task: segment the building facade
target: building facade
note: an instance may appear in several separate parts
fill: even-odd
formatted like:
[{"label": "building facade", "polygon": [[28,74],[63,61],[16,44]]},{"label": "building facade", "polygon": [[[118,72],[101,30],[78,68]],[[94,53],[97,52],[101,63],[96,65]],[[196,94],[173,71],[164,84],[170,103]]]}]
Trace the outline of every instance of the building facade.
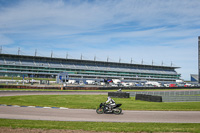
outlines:
[{"label": "building facade", "polygon": [[198,74],[192,74],[190,75],[191,77],[191,82],[198,82],[198,77],[199,79]]},{"label": "building facade", "polygon": [[179,80],[181,75],[177,73],[175,69],[180,67],[166,66],[145,65],[139,64],[122,63],[110,62],[98,61],[84,60],[72,59],[56,58],[46,57],[34,56],[22,55],[4,54],[0,54],[0,76],[10,76],[26,77],[55,78],[59,73],[66,72],[68,73],[68,77],[72,79],[97,79],[101,80],[108,79],[118,79],[134,81],[144,80],[161,81],[174,81]]},{"label": "building facade", "polygon": [[[198,75],[200,75],[200,35],[198,38]],[[198,81],[200,84],[200,76],[198,76]]]}]

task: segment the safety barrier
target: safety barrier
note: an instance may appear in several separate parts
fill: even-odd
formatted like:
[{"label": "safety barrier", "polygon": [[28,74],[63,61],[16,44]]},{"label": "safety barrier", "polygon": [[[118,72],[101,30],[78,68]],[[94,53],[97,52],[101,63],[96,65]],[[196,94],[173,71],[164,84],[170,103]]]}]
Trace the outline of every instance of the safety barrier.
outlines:
[{"label": "safety barrier", "polygon": [[48,89],[61,90],[59,89],[63,88],[63,90],[98,90],[98,88],[96,87],[65,87],[59,86],[61,87],[55,86],[29,86],[23,85],[25,86],[21,85],[0,85],[0,88],[12,88],[10,89],[14,88],[12,89],[16,88],[21,89]]},{"label": "safety barrier", "polygon": [[150,95],[140,94],[136,94],[136,96],[135,100],[149,101],[152,102],[162,102],[162,96],[156,96]]},{"label": "safety barrier", "polygon": [[119,98],[130,98],[130,93],[124,92],[108,92],[108,96],[110,97]]},{"label": "safety barrier", "polygon": [[[86,87],[82,86],[84,87],[74,86],[66,86],[68,87],[63,87],[64,90],[80,90],[78,89],[83,90],[119,90],[119,89],[123,90],[127,89],[125,90],[143,90],[160,89],[160,90],[171,89],[168,87]],[[37,85],[32,86],[28,85],[0,85],[0,88],[23,88],[32,89],[36,87],[38,89],[58,89],[62,88],[57,86],[57,87],[49,85],[41,87],[42,86],[35,86]],[[147,92],[148,94],[153,95],[157,95],[158,92],[158,95],[176,95],[178,94],[176,94],[173,92],[161,92],[153,91],[155,92],[151,91],[153,92]],[[189,89],[200,88],[200,87],[178,87],[174,88],[173,86],[173,89]],[[134,95],[138,94],[143,92],[133,92],[133,93],[131,92],[130,96],[136,96]],[[177,95],[186,95],[187,92],[186,91],[185,94],[181,94],[183,93],[185,92],[183,92],[177,92],[180,93],[180,94]],[[191,95],[193,95],[192,93]],[[168,93],[170,94],[167,94]]]},{"label": "safety barrier", "polygon": [[164,96],[178,96],[193,95],[200,95],[200,90],[195,90],[193,91],[142,91],[134,92],[130,92],[130,96],[133,97],[137,96],[135,95],[138,94],[153,95]]},{"label": "safety barrier", "polygon": [[[130,97],[135,97],[136,100],[153,101],[154,100],[151,100],[152,96],[155,101],[157,101],[161,102],[161,100],[159,100],[159,96],[160,97],[162,98],[162,102],[195,102],[200,101],[200,96],[198,96],[200,93],[200,91],[196,90],[198,91],[183,91],[179,92],[181,91],[165,92],[130,92]],[[153,97],[154,96],[156,97]]]},{"label": "safety barrier", "polygon": [[139,87],[135,86],[127,87],[115,87],[108,86],[104,87],[99,87],[99,90],[120,90],[118,89],[125,90],[148,90],[157,89],[161,90],[172,89],[195,89],[199,88],[200,90],[200,86],[196,86],[184,87],[142,87],[144,86]]},{"label": "safety barrier", "polygon": [[164,102],[199,102],[200,100],[200,96],[164,96],[162,97],[163,101]]}]

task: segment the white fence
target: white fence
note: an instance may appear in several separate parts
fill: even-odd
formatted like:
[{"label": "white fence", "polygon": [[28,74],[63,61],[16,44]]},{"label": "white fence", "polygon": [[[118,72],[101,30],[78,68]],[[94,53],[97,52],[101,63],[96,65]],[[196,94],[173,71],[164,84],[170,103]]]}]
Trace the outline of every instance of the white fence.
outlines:
[{"label": "white fence", "polygon": [[200,101],[200,90],[195,90],[197,91],[148,91],[132,92],[128,92],[130,93],[130,97],[135,97],[136,94],[142,94],[151,95],[162,96],[162,101],[165,102],[185,102]]},{"label": "white fence", "polygon": [[162,96],[162,101],[165,102],[195,102],[200,101],[200,96]]}]

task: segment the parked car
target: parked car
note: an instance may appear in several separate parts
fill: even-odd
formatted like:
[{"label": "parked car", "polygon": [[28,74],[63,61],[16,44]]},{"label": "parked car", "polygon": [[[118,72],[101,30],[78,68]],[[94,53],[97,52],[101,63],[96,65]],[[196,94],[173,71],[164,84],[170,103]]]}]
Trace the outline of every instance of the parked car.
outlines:
[{"label": "parked car", "polygon": [[169,84],[169,87],[177,87],[177,85],[175,84]]}]

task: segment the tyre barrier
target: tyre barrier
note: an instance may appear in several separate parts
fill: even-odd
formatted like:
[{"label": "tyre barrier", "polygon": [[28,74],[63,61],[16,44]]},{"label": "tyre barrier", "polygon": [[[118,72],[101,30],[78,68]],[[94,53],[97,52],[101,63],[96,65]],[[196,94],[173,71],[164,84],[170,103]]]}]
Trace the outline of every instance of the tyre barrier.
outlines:
[{"label": "tyre barrier", "polygon": [[108,96],[110,97],[117,98],[130,98],[130,93],[124,92],[108,92]]},{"label": "tyre barrier", "polygon": [[136,94],[135,100],[149,101],[152,102],[162,102],[162,96],[149,95],[141,94]]}]

